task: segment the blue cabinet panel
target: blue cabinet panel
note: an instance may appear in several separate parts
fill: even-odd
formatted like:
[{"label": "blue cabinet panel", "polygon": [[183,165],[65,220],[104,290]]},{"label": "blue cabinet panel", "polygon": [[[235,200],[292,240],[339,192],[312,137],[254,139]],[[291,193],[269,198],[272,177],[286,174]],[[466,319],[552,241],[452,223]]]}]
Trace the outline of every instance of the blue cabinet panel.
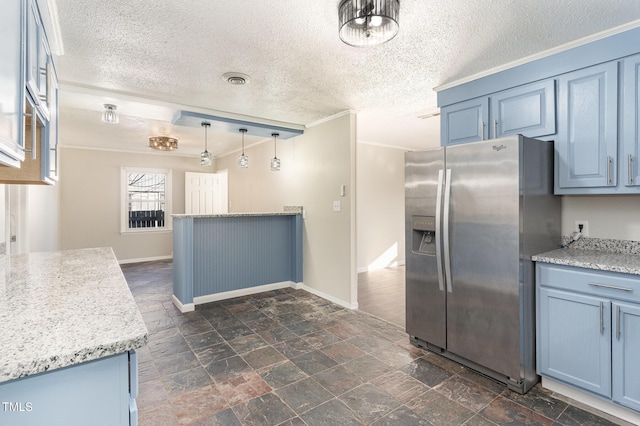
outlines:
[{"label": "blue cabinet panel", "polygon": [[610,324],[611,308],[608,300],[544,288],[539,289],[540,315],[539,328],[539,373],[568,383],[606,397],[611,397],[611,328]]},{"label": "blue cabinet panel", "polygon": [[620,303],[613,303],[613,320],[615,324],[612,347],[613,359],[613,400],[620,404],[640,411],[640,306]]},{"label": "blue cabinet panel", "polygon": [[130,424],[130,403],[129,388],[128,353],[121,354],[27,377],[0,384],[0,401],[12,403],[14,409],[0,409],[0,424],[16,426],[62,426],[85,425],[124,426]]},{"label": "blue cabinet panel", "polygon": [[442,108],[441,113],[441,142],[443,146],[459,144],[480,141],[488,138],[488,130],[486,127],[489,120],[489,102],[487,97],[471,100]]},{"label": "blue cabinet panel", "polygon": [[551,79],[503,91],[490,96],[491,112],[491,138],[496,138],[518,134],[522,134],[529,137],[537,137],[554,134],[556,130],[555,95],[555,80]]},{"label": "blue cabinet panel", "polygon": [[561,193],[561,188],[586,188],[611,187],[616,185],[617,148],[618,62],[610,62],[562,75],[558,79],[559,104],[558,109],[558,135],[556,141],[556,193]]},{"label": "blue cabinet panel", "polygon": [[621,175],[621,180],[626,187],[640,186],[640,168],[638,163],[640,158],[640,54],[627,58],[623,62],[623,111],[622,115],[623,125],[621,165],[623,172]]}]

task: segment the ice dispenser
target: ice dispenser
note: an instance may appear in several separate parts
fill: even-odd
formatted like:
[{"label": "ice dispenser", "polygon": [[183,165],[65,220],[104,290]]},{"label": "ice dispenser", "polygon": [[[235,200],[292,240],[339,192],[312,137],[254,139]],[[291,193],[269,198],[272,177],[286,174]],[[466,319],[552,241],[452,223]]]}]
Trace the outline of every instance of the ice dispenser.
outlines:
[{"label": "ice dispenser", "polygon": [[412,249],[414,253],[429,255],[436,255],[435,238],[435,216],[424,216],[412,215],[412,227],[413,233]]}]

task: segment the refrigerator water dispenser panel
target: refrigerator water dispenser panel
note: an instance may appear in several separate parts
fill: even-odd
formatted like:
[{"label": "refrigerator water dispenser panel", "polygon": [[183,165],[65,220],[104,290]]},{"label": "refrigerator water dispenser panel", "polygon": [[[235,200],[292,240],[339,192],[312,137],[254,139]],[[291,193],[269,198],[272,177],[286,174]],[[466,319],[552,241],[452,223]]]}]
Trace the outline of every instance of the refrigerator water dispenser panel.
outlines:
[{"label": "refrigerator water dispenser panel", "polygon": [[412,249],[414,253],[429,255],[436,255],[435,236],[435,216],[424,216],[412,215],[412,227],[413,233]]}]

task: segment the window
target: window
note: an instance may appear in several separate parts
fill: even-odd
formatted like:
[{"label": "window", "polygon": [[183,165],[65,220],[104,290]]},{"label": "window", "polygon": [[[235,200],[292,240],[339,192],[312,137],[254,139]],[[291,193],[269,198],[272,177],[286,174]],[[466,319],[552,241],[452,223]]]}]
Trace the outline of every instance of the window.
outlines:
[{"label": "window", "polygon": [[171,170],[161,169],[122,168],[122,186],[123,190],[121,228],[121,232],[154,232],[171,230],[171,183],[172,179]]}]

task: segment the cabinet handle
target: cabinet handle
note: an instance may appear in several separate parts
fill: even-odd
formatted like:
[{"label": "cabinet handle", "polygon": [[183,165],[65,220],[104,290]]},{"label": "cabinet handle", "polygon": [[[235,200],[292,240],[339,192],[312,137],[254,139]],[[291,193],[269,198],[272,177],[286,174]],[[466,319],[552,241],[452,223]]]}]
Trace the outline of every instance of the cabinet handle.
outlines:
[{"label": "cabinet handle", "polygon": [[620,336],[621,332],[620,327],[620,306],[616,306],[616,339],[619,340],[620,340]]},{"label": "cabinet handle", "polygon": [[484,141],[485,139],[485,131],[486,125],[484,121],[482,121],[482,139],[480,140]]},{"label": "cabinet handle", "polygon": [[628,184],[633,184],[633,158],[632,154],[629,154],[628,157]]},{"label": "cabinet handle", "polygon": [[612,160],[611,156],[607,156],[607,185],[611,185],[612,184],[611,175],[611,166]]},{"label": "cabinet handle", "polygon": [[633,288],[623,287],[606,284],[599,283],[593,282],[588,282],[588,285],[596,287],[606,288],[609,289],[625,291],[629,292],[633,291]]},{"label": "cabinet handle", "polygon": [[604,321],[603,317],[604,303],[602,302],[600,302],[599,313],[600,311],[600,333],[603,334],[604,332]]},{"label": "cabinet handle", "polygon": [[498,132],[497,127],[498,123],[496,119],[494,119],[494,133],[493,137],[496,138],[498,138]]}]

